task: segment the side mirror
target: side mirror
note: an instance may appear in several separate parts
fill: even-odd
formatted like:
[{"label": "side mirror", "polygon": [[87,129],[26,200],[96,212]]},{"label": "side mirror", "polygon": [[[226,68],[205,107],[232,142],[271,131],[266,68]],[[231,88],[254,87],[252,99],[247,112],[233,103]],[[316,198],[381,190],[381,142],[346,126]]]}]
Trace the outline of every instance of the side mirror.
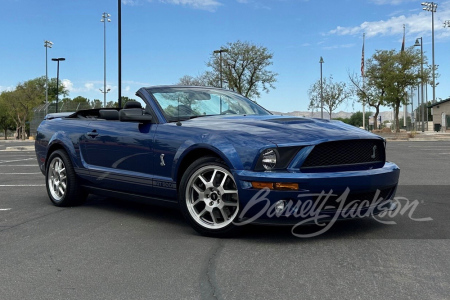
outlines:
[{"label": "side mirror", "polygon": [[132,108],[128,109],[123,109],[119,111],[119,120],[122,122],[132,122],[147,123],[151,123],[152,119],[152,116],[147,114],[143,114],[143,110],[139,108]]}]

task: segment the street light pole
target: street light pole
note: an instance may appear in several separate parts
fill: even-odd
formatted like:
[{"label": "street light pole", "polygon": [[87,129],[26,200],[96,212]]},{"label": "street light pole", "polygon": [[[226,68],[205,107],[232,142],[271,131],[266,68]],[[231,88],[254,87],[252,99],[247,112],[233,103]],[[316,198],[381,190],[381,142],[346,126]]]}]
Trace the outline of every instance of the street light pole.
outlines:
[{"label": "street light pole", "polygon": [[435,89],[436,85],[435,78],[435,64],[434,45],[434,13],[436,12],[437,8],[437,4],[433,2],[422,2],[421,5],[424,6],[422,10],[431,11],[432,15],[432,78],[433,98],[433,103],[435,100]]},{"label": "street light pole", "polygon": [[51,41],[45,40],[44,42],[44,46],[46,49],[46,81],[45,85],[46,89],[45,98],[45,115],[49,114],[48,113],[48,65],[47,52],[48,48],[52,48],[53,43]]},{"label": "street light pole", "polygon": [[[414,46],[420,46],[421,48],[421,100],[422,98],[421,104],[422,108],[421,106],[422,117],[421,115],[422,123],[422,132],[424,132],[424,122],[425,118],[424,111],[425,111],[424,104],[424,89],[423,80],[424,76],[423,69],[423,38],[421,37],[419,38],[417,38],[415,43]],[[419,40],[420,38],[420,42],[419,44]]]},{"label": "street light pole", "polygon": [[223,88],[222,73],[222,54],[223,52],[227,52],[230,50],[226,49],[222,49],[218,50],[215,50],[212,52],[216,54],[219,53],[219,69],[220,83],[220,87]]},{"label": "street light pole", "polygon": [[101,23],[102,21],[104,24],[104,88],[102,91],[100,88],[100,90],[104,95],[104,107],[106,107],[106,94],[108,93],[109,89],[107,91],[106,86],[106,23],[111,21],[109,18],[111,15],[105,12],[102,15]]},{"label": "street light pole", "polygon": [[322,70],[322,66],[324,62],[323,58],[321,56],[319,61],[320,65],[320,86],[321,92],[320,96],[321,100],[321,119],[323,119],[323,83]]},{"label": "street light pole", "polygon": [[57,61],[57,82],[56,99],[56,106],[55,110],[56,114],[58,112],[58,108],[59,86],[59,62],[61,61],[65,61],[65,58],[52,58],[52,61]]},{"label": "street light pole", "polygon": [[122,109],[122,90],[121,86],[122,82],[121,77],[121,0],[118,0],[118,107]]}]

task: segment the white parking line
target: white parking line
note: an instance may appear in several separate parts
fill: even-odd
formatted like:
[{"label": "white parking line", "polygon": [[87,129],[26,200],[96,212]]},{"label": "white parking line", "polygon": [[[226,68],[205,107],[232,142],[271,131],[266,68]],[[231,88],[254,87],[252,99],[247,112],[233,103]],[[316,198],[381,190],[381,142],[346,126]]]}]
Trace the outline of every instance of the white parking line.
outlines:
[{"label": "white parking line", "polygon": [[12,209],[10,208],[5,208],[1,209],[0,207],[0,211],[7,211]]},{"label": "white parking line", "polygon": [[3,167],[39,167],[39,165],[35,164],[31,165],[0,165]]},{"label": "white parking line", "polygon": [[45,184],[38,184],[34,185],[0,185],[0,187],[38,187],[45,186]]},{"label": "white parking line", "polygon": [[0,161],[0,163],[6,163],[15,162],[26,161],[30,160],[34,160],[37,158],[28,158],[26,159],[15,160],[7,161]]},{"label": "white parking line", "polygon": [[35,172],[33,173],[0,173],[0,175],[28,175],[39,174],[43,174],[40,172]]},{"label": "white parking line", "polygon": [[1,155],[2,157],[9,156],[17,157],[22,156],[33,157],[31,156],[35,157],[36,156],[30,153],[31,154],[11,154],[7,153],[9,154],[3,154]]}]

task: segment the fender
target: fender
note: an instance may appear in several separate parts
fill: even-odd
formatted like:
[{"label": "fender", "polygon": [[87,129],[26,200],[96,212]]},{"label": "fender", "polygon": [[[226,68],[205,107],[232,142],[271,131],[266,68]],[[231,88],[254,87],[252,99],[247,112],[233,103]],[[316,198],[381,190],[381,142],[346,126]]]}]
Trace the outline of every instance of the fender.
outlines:
[{"label": "fender", "polygon": [[48,143],[46,151],[46,161],[47,161],[49,154],[49,150],[53,145],[57,144],[63,147],[68,154],[68,155],[71,159],[74,168],[78,168],[82,167],[81,161],[77,161],[79,160],[79,156],[78,156],[74,146],[73,142],[64,132],[58,131],[53,134]]},{"label": "fender", "polygon": [[[248,145],[249,140],[245,137],[239,138],[237,137],[241,135],[234,136],[234,141],[230,138],[221,136],[217,134],[203,134],[201,142],[196,142],[192,140],[188,140],[179,147],[174,157],[172,172],[171,174],[172,178],[176,178],[182,161],[191,152],[198,149],[206,149],[212,151],[217,155],[228,165],[231,170],[249,170],[253,164],[255,158],[258,154],[261,148],[273,147],[277,145],[271,143],[264,139],[251,141],[251,145]],[[246,145],[241,145],[243,141]]]}]

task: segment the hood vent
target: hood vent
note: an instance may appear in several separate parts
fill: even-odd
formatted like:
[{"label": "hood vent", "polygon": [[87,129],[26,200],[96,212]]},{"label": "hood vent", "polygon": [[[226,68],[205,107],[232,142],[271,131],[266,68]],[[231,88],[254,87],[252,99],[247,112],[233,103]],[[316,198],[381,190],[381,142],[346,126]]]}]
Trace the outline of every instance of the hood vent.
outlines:
[{"label": "hood vent", "polygon": [[315,122],[309,119],[299,118],[279,118],[277,119],[270,119],[265,121],[270,122],[282,124],[300,124],[309,123],[313,123]]}]

